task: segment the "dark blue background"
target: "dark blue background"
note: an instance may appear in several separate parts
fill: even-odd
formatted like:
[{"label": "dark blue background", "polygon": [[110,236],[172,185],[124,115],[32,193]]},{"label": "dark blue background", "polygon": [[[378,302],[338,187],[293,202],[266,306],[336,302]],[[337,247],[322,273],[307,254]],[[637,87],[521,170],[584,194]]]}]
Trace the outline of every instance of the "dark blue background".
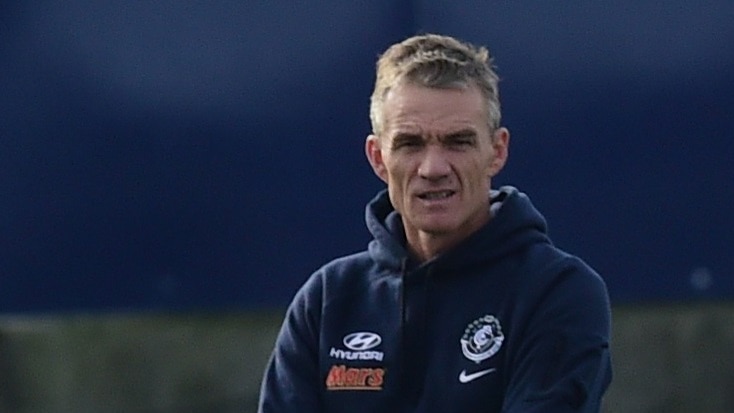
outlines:
[{"label": "dark blue background", "polygon": [[364,248],[369,237],[363,223],[363,206],[381,186],[363,156],[363,140],[369,132],[368,109],[375,58],[390,44],[417,32],[442,32],[490,47],[500,71],[504,122],[512,131],[511,160],[495,184],[514,184],[528,193],[550,222],[551,235],[558,245],[582,256],[605,276],[614,302],[734,298],[734,219],[729,211],[734,203],[734,4],[728,0],[645,4],[630,0],[607,5],[578,1],[537,3],[462,1],[289,2],[219,1],[104,2],[71,0],[67,1],[4,1],[0,12],[0,311],[167,309],[249,309],[284,306],[307,276],[326,260]]}]

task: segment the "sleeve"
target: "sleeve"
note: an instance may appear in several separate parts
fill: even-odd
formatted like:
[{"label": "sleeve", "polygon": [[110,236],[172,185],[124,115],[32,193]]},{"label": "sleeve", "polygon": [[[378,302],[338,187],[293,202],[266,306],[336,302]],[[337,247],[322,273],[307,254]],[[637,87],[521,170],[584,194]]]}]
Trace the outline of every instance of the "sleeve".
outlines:
[{"label": "sleeve", "polygon": [[606,287],[599,275],[579,261],[570,267],[566,267],[548,288],[529,317],[517,351],[513,356],[512,367],[502,413],[599,413],[603,395],[611,381],[612,373],[609,347],[611,324],[611,311]]},{"label": "sleeve", "polygon": [[319,324],[321,305],[319,276],[315,273],[298,292],[289,306],[265,371],[261,389],[258,409],[258,413],[317,413],[322,411],[321,403],[318,353],[319,343]]}]

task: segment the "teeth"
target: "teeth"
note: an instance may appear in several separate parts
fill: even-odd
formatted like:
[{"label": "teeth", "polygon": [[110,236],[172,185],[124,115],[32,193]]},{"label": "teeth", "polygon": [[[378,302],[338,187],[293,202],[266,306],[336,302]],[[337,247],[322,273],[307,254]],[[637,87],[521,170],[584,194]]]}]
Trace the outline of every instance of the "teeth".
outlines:
[{"label": "teeth", "polygon": [[438,192],[429,192],[421,195],[421,198],[429,200],[443,199],[448,197],[452,195],[452,191],[440,191]]}]

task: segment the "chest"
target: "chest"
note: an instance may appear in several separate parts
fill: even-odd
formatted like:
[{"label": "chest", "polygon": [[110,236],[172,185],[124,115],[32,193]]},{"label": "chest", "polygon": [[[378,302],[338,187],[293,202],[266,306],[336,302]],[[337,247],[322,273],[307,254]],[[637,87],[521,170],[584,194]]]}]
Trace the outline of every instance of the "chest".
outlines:
[{"label": "chest", "polygon": [[500,412],[507,380],[507,346],[511,344],[507,294],[500,287],[491,289],[478,278],[465,277],[461,282],[405,282],[401,279],[390,280],[383,285],[374,285],[331,301],[323,308],[319,360],[324,402],[330,411],[446,412],[451,411]]}]

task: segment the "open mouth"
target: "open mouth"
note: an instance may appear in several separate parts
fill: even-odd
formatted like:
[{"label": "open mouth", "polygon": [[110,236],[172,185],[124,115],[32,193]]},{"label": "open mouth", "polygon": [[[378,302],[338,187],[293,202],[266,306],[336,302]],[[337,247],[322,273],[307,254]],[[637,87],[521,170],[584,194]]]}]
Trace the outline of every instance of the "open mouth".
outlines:
[{"label": "open mouth", "polygon": [[423,200],[439,200],[446,199],[450,197],[455,194],[455,191],[449,190],[445,190],[443,191],[431,191],[420,193],[417,197]]}]

